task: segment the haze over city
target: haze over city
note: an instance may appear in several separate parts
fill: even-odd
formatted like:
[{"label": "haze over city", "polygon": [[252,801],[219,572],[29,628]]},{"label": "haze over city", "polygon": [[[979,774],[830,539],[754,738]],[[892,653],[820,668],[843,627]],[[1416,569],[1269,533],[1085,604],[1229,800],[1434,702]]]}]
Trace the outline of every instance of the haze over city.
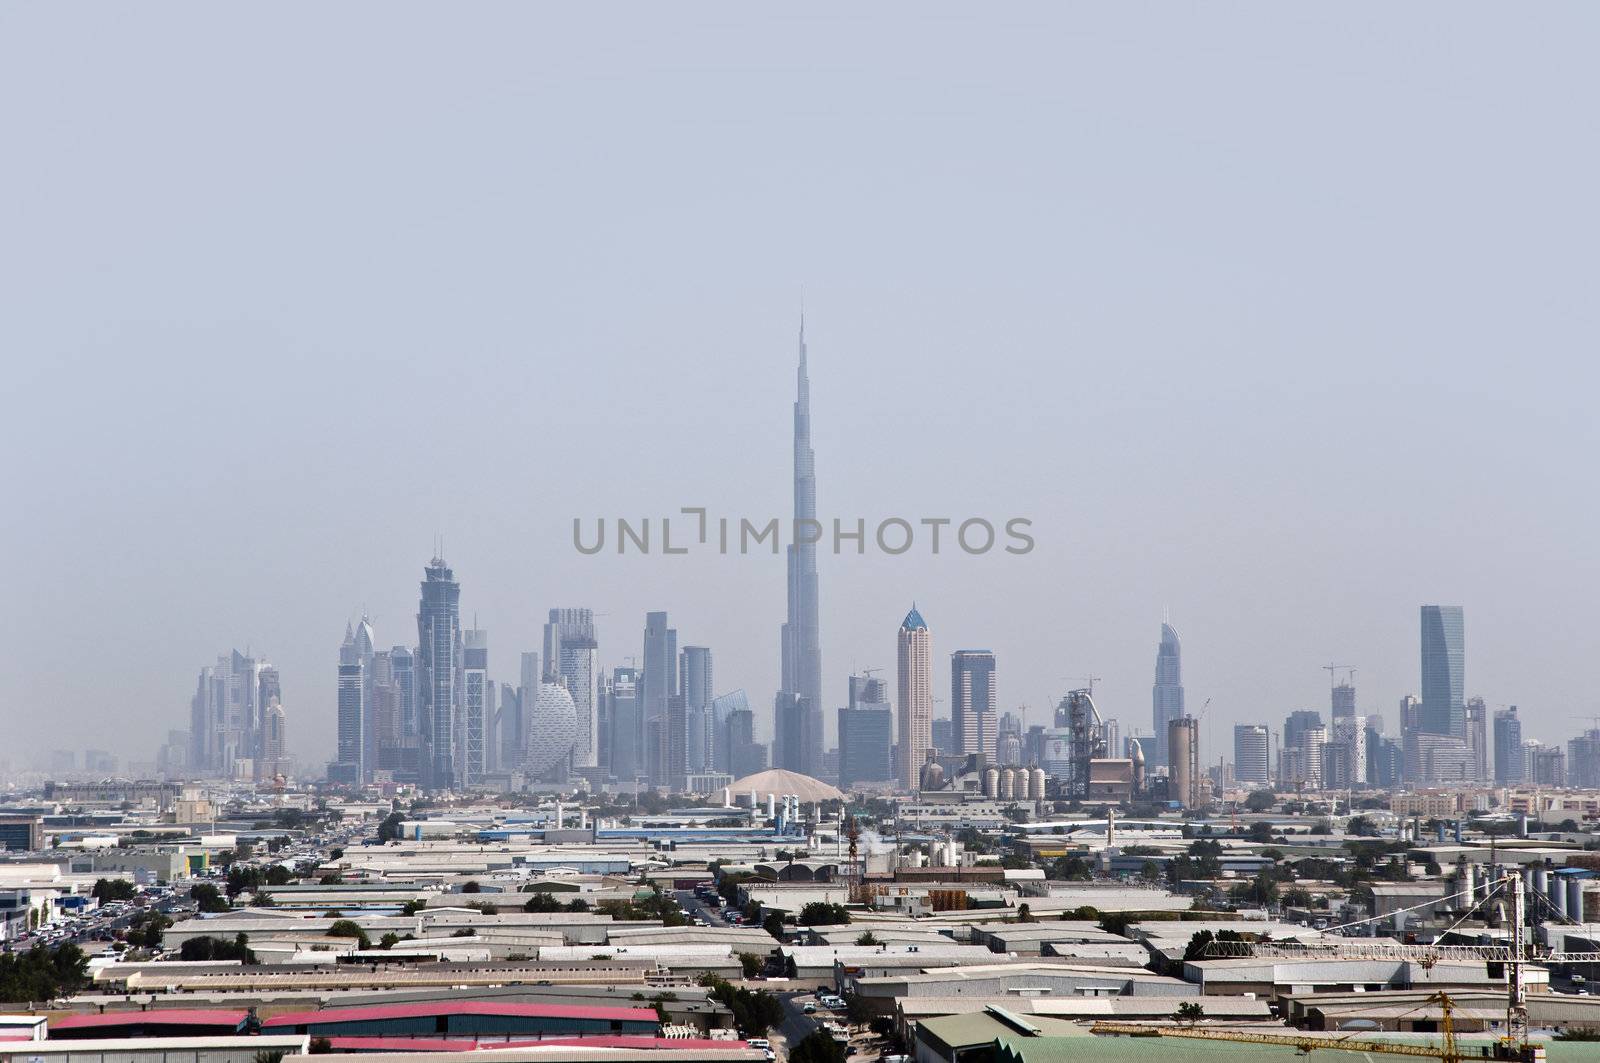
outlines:
[{"label": "haze over city", "polygon": [[[462,624],[488,630],[491,675],[510,682],[553,606],[592,607],[604,667],[640,654],[645,612],[666,609],[682,641],[715,649],[718,692],[744,687],[765,740],[777,687],[786,565],[770,555],[584,556],[572,547],[572,520],[675,516],[684,505],[759,519],[789,514],[796,335],[805,306],[820,517],[1030,519],[1031,553],[818,556],[823,712],[830,722],[852,669],[895,667],[896,629],[914,601],[932,631],[936,696],[949,652],[993,649],[1001,709],[1043,724],[1060,695],[1092,674],[1101,712],[1148,728],[1154,654],[1164,614],[1182,634],[1190,711],[1209,699],[1202,755],[1226,752],[1231,726],[1328,706],[1328,663],[1353,664],[1361,710],[1397,722],[1397,700],[1419,691],[1418,605],[1464,607],[1466,695],[1520,707],[1525,735],[1562,743],[1600,711],[1588,679],[1594,639],[1593,361],[1597,154],[1588,127],[1587,34],[1503,22],[1485,5],[1352,10],[1064,8],[811,10],[770,17],[733,5],[607,15],[493,4],[458,12],[387,3],[322,10],[315,31],[261,14],[178,4],[132,14],[14,6],[0,35],[0,88],[11,163],[1,172],[0,347],[8,367],[6,552],[18,607],[4,613],[0,703],[12,768],[43,750],[97,744],[141,760],[187,719],[198,668],[234,646],[267,655],[280,671],[294,754],[320,765],[334,747],[337,654],[346,623],[370,614],[379,646],[416,640],[418,584],[439,536],[461,586]],[[1597,27],[1593,9],[1557,5],[1565,20]]]}]

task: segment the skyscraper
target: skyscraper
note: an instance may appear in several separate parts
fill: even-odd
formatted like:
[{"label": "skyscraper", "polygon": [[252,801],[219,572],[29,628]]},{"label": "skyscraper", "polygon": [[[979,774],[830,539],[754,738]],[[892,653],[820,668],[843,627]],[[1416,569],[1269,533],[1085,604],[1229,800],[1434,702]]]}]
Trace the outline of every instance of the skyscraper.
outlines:
[{"label": "skyscraper", "polygon": [[712,717],[713,687],[712,655],[709,648],[701,646],[687,646],[682,649],[680,664],[681,683],[685,709],[685,752],[687,772],[693,774],[711,771],[713,767],[716,730]]},{"label": "skyscraper", "polygon": [[481,629],[469,629],[463,633],[462,741],[460,750],[461,758],[457,774],[463,785],[471,786],[479,783],[489,768],[489,747],[493,739],[493,725],[495,688],[488,675],[488,633]]},{"label": "skyscraper", "polygon": [[1234,727],[1234,772],[1236,781],[1241,784],[1251,784],[1266,785],[1270,780],[1270,749],[1268,727],[1260,724],[1241,724]]},{"label": "skyscraper", "polygon": [[644,774],[655,784],[666,785],[670,779],[668,720],[670,699],[678,690],[678,655],[676,630],[668,626],[668,613],[651,611],[647,615],[644,636],[642,686],[642,723],[645,758]]},{"label": "skyscraper", "polygon": [[1491,763],[1489,745],[1489,713],[1485,700],[1479,696],[1467,701],[1465,709],[1465,736],[1473,758],[1477,781],[1487,781],[1490,777]]},{"label": "skyscraper", "polygon": [[914,604],[899,629],[897,639],[898,717],[898,781],[903,790],[914,792],[918,787],[922,767],[932,743],[931,632]]},{"label": "skyscraper", "polygon": [[425,568],[425,578],[421,585],[418,619],[419,644],[416,659],[418,714],[421,742],[420,768],[425,785],[441,789],[456,785],[457,745],[457,722],[460,714],[462,645],[459,611],[460,587],[442,557],[434,557]]},{"label": "skyscraper", "polygon": [[996,763],[997,709],[995,682],[995,656],[990,650],[962,650],[951,654],[951,690],[952,752],[965,755],[978,754],[989,764]]},{"label": "skyscraper", "polygon": [[597,640],[592,610],[587,608],[559,608],[550,610],[544,633],[545,668],[551,679],[565,683],[573,698],[578,720],[578,732],[573,752],[573,767],[592,768],[598,764],[598,703],[600,683]]},{"label": "skyscraper", "polygon": [[858,782],[894,779],[894,767],[891,756],[893,725],[893,714],[887,699],[885,683],[870,676],[851,675],[849,679],[849,705],[838,710],[839,755],[839,787],[845,790]]},{"label": "skyscraper", "polygon": [[1155,764],[1168,764],[1168,738],[1171,721],[1182,717],[1185,711],[1184,696],[1181,675],[1181,644],[1178,634],[1165,620],[1162,624],[1152,692],[1152,714],[1155,749]]},{"label": "skyscraper", "polygon": [[1464,687],[1464,619],[1462,607],[1425,605],[1420,608],[1421,634],[1421,729],[1427,733],[1466,739]]},{"label": "skyscraper", "polygon": [[[793,519],[787,555],[787,617],[781,631],[781,688],[775,699],[774,725],[775,745],[773,760],[776,766],[814,776],[823,772],[823,728],[820,632],[815,540],[821,536],[821,528],[816,519],[816,485],[811,433],[810,395],[803,319],[800,326],[796,400],[793,406]],[[796,713],[800,718],[789,722],[784,716]]]},{"label": "skyscraper", "polygon": [[1523,782],[1525,773],[1524,768],[1523,743],[1517,706],[1510,706],[1494,712],[1493,726],[1494,766],[1494,781],[1503,784],[1513,784]]},{"label": "skyscraper", "polygon": [[606,702],[605,714],[609,721],[610,745],[610,766],[612,775],[621,782],[631,784],[645,772],[642,713],[642,685],[638,670],[628,667],[614,668],[603,692]]},{"label": "skyscraper", "polygon": [[337,694],[337,735],[336,758],[328,771],[330,781],[348,785],[358,785],[365,781],[364,742],[363,727],[366,721],[364,668],[349,626],[339,654]]}]

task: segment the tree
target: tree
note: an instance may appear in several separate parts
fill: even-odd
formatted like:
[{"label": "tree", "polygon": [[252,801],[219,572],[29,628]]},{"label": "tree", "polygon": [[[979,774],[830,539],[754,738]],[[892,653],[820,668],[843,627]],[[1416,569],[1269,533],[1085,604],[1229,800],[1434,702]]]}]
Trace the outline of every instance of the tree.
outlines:
[{"label": "tree", "polygon": [[465,894],[476,894],[481,892],[482,888],[480,883],[474,880],[470,880],[463,884],[460,891]]},{"label": "tree", "polygon": [[850,915],[843,905],[820,902],[812,902],[804,905],[797,920],[799,924],[804,926],[843,925],[850,923]]},{"label": "tree", "polygon": [[394,840],[399,840],[402,836],[401,826],[404,821],[404,816],[398,812],[393,812],[380,823],[377,833],[377,839],[380,844],[385,844]]},{"label": "tree", "polygon": [[1356,816],[1347,821],[1346,832],[1351,836],[1374,837],[1379,836],[1379,831],[1376,825],[1366,816]]},{"label": "tree", "polygon": [[1246,798],[1245,806],[1247,810],[1253,813],[1263,813],[1271,810],[1276,804],[1276,795],[1269,791],[1259,790],[1250,793]]},{"label": "tree", "polygon": [[286,1053],[281,1050],[271,1050],[269,1051],[261,1051],[255,1052],[252,1056],[252,1063],[281,1063]]},{"label": "tree", "polygon": [[1031,923],[1036,921],[1031,912],[1031,907],[1027,903],[1023,903],[1018,906],[1017,913],[1018,922],[1023,923]]},{"label": "tree", "polygon": [[1196,1022],[1204,1018],[1203,1006],[1199,1002],[1185,1001],[1180,1003],[1175,1013],[1175,1019],[1180,1022],[1191,1023]]},{"label": "tree", "polygon": [[378,946],[380,949],[389,950],[395,945],[399,943],[400,939],[398,935],[391,931],[385,933],[379,941]]},{"label": "tree", "polygon": [[759,974],[764,966],[764,957],[758,954],[741,951],[738,955],[741,965],[742,976],[747,979],[752,978]]},{"label": "tree", "polygon": [[739,1030],[747,1037],[763,1037],[770,1027],[780,1025],[783,1020],[783,1010],[776,996],[764,990],[752,990],[738,987],[710,973],[701,980],[710,990],[709,996],[729,1009]]},{"label": "tree", "polygon": [[1139,877],[1146,882],[1154,882],[1159,880],[1161,876],[1161,869],[1159,864],[1152,860],[1145,860],[1141,866]]},{"label": "tree", "polygon": [[779,941],[783,941],[784,927],[782,916],[775,912],[768,915],[763,921],[762,926],[764,930]]},{"label": "tree", "polygon": [[355,938],[361,950],[368,950],[371,946],[370,939],[366,932],[354,921],[347,919],[339,919],[334,922],[326,932],[326,936],[341,938]]},{"label": "tree", "polygon": [[227,911],[232,907],[219,888],[212,883],[198,883],[190,889],[190,897],[197,902],[198,910],[203,913],[214,913]]},{"label": "tree", "polygon": [[1270,842],[1273,836],[1272,824],[1263,821],[1250,824],[1248,836],[1251,841],[1262,844]]},{"label": "tree", "polygon": [[26,952],[0,954],[0,1003],[42,1002],[75,994],[88,984],[87,958],[75,944],[66,944],[52,952],[39,944]]},{"label": "tree", "polygon": [[880,940],[869,930],[863,933],[856,938],[855,944],[859,946],[873,946],[881,944]]},{"label": "tree", "polygon": [[402,909],[402,914],[406,916],[414,915],[423,910],[427,907],[427,900],[419,898],[406,902]]},{"label": "tree", "polygon": [[110,902],[127,901],[131,900],[135,897],[137,892],[133,883],[125,879],[108,879],[102,878],[96,880],[91,892],[91,896],[102,904]]},{"label": "tree", "polygon": [[1080,855],[1070,854],[1058,858],[1051,863],[1047,878],[1068,881],[1083,881],[1091,879],[1093,872],[1092,865]]},{"label": "tree", "polygon": [[846,1063],[847,1055],[846,1049],[824,1031],[816,1030],[790,1049],[789,1056],[790,1063]]},{"label": "tree", "polygon": [[531,894],[523,907],[523,911],[531,913],[552,913],[561,911],[563,907],[562,903],[554,898],[551,894],[542,891]]},{"label": "tree", "polygon": [[248,936],[241,933],[232,941],[209,936],[200,936],[186,940],[180,948],[180,959],[187,961],[238,961],[246,965],[255,965],[258,961],[256,955],[248,946]]},{"label": "tree", "polygon": [[308,1054],[331,1054],[334,1050],[330,1040],[326,1037],[319,1036],[311,1039],[309,1043],[308,1050]]}]

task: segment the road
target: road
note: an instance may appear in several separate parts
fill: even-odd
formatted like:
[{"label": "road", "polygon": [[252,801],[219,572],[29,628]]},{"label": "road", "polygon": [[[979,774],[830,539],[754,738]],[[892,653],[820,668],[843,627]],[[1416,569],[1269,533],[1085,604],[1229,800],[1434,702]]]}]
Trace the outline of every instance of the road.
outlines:
[{"label": "road", "polygon": [[697,917],[704,918],[709,926],[718,927],[726,927],[730,925],[722,917],[720,907],[713,906],[704,902],[689,890],[674,891],[674,898],[684,912],[692,921]]},{"label": "road", "polygon": [[818,1022],[802,1010],[803,1004],[809,1001],[814,1003],[814,997],[811,993],[793,992],[782,992],[777,994],[784,1013],[783,1024],[769,1032],[775,1054],[781,1059],[786,1059],[791,1048],[820,1027]]}]

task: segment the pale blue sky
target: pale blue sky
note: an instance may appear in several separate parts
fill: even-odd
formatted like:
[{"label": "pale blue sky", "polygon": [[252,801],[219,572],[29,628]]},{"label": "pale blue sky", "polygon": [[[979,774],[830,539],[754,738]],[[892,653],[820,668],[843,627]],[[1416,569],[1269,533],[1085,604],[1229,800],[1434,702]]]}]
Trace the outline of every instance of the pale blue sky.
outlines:
[{"label": "pale blue sky", "polygon": [[295,752],[322,761],[331,750],[336,648],[348,619],[370,608],[381,644],[415,640],[416,585],[438,531],[506,680],[552,605],[593,605],[608,666],[639,652],[645,610],[668,608],[684,642],[713,646],[718,689],[744,686],[763,709],[776,689],[784,575],[781,560],[578,557],[568,544],[572,516],[657,514],[700,503],[731,514],[786,513],[795,326],[802,291],[809,312],[820,511],[826,516],[1028,515],[1039,543],[1030,557],[821,559],[825,686],[840,701],[850,664],[893,668],[894,628],[915,597],[940,655],[975,644],[997,651],[1001,702],[1041,719],[1070,676],[1097,673],[1102,711],[1144,728],[1162,607],[1183,635],[1190,705],[1213,697],[1205,759],[1224,753],[1225,726],[1327,705],[1327,662],[1356,663],[1362,709],[1386,713],[1418,685],[1418,604],[1466,607],[1468,693],[1522,706],[1530,736],[1563,740],[1594,712],[1596,323],[1596,11],[1592,5],[685,5],[175,5],[10,4],[0,10],[0,355],[5,364],[3,525],[13,604],[0,621],[0,711],[10,749],[113,744],[147,758],[165,728],[184,726],[196,671],[219,651],[248,644],[280,665]]}]

